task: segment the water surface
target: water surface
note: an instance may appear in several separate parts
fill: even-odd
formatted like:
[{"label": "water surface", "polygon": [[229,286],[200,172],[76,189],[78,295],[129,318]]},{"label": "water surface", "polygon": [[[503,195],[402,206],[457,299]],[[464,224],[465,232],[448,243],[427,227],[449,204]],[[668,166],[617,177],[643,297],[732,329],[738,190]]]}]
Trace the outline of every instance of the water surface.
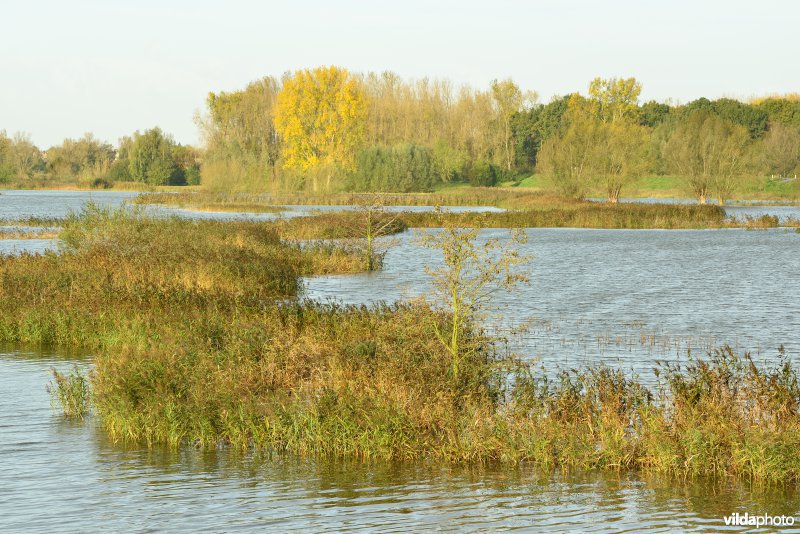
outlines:
[{"label": "water surface", "polygon": [[53,352],[21,352],[7,349],[0,352],[0,526],[1,532],[121,532],[186,531],[367,532],[494,531],[498,530],[602,532],[687,530],[709,532],[724,530],[723,516],[736,511],[775,515],[799,513],[800,497],[794,488],[753,488],[743,484],[685,483],[627,473],[611,474],[543,474],[526,465],[511,468],[485,467],[465,468],[426,464],[363,464],[240,452],[224,449],[201,451],[189,447],[176,450],[110,444],[93,420],[82,423],[67,420],[53,411],[44,388],[52,366],[66,371],[76,362],[86,368],[90,361],[65,357]]},{"label": "water surface", "polygon": [[[708,230],[636,230],[528,229],[528,244],[519,250],[534,257],[526,270],[532,283],[496,296],[496,324],[516,324],[533,321],[528,331],[511,339],[513,346],[529,358],[538,358],[550,368],[600,363],[649,375],[657,359],[676,360],[686,356],[688,348],[701,355],[707,350],[727,343],[742,352],[751,351],[759,361],[775,359],[781,346],[795,362],[800,354],[800,233],[781,229],[751,231],[738,229]],[[387,253],[381,273],[308,277],[305,283],[308,298],[358,304],[382,301],[392,302],[431,294],[431,280],[424,270],[425,264],[435,269],[442,264],[440,252],[420,247],[415,236],[420,232],[405,232]],[[482,239],[505,237],[506,230],[483,230]]]}]

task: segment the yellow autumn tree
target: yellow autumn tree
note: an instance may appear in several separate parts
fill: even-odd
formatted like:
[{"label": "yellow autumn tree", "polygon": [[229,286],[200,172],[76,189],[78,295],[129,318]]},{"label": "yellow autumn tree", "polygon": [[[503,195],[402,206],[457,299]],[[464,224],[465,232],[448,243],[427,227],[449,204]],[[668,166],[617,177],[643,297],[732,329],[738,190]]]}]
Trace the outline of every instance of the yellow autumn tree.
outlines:
[{"label": "yellow autumn tree", "polygon": [[326,176],[326,188],[330,190],[332,173],[337,168],[349,170],[355,167],[356,152],[363,140],[367,113],[365,93],[359,80],[342,68],[332,66],[298,71],[284,81],[282,89],[278,94],[275,112],[275,124],[282,141],[282,156],[286,167],[310,172],[313,179],[313,190],[318,190],[317,177],[322,169]]}]

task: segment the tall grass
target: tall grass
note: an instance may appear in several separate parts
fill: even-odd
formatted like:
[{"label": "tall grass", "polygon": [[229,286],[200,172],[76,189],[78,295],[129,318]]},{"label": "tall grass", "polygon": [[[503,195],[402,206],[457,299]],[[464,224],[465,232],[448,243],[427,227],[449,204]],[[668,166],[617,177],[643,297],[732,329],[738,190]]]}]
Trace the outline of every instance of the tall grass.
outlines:
[{"label": "tall grass", "polygon": [[267,213],[284,211],[282,207],[268,204],[269,198],[262,195],[224,192],[216,193],[203,192],[175,192],[173,193],[153,193],[136,196],[133,200],[133,204],[156,204],[190,209],[200,211],[223,211],[261,213]]},{"label": "tall grass", "polygon": [[47,386],[47,390],[51,397],[54,406],[59,406],[61,410],[66,417],[83,418],[91,411],[89,379],[75,366],[69,373],[61,373],[54,368],[52,369],[53,381]]},{"label": "tall grass", "polygon": [[[749,223],[726,222],[724,210],[718,206],[706,205],[652,204],[582,202],[535,193],[521,193],[514,190],[486,188],[468,188],[437,196],[428,194],[380,195],[382,205],[450,205],[454,206],[485,205],[501,205],[514,211],[483,213],[466,212],[449,214],[448,218],[463,226],[510,227],[640,228],[715,228],[733,225],[745,226]],[[317,197],[279,197],[267,195],[214,195],[206,194],[173,195],[167,194],[138,196],[137,202],[169,204],[180,206],[195,206],[199,209],[211,209],[245,211],[276,211],[278,205],[298,203],[344,205],[359,205],[377,198],[374,194],[329,195]],[[315,220],[307,217],[280,223],[285,235],[316,235],[320,232],[337,232],[337,228],[356,216],[352,214],[319,214]],[[417,213],[403,213],[399,220],[406,227],[432,227],[441,223],[436,213]],[[315,226],[320,229],[312,232],[298,230],[303,226]]]},{"label": "tall grass", "polygon": [[[527,228],[550,227],[625,229],[641,229],[654,228],[661,229],[716,228],[726,226],[724,210],[716,206],[677,205],[671,204],[611,204],[588,202],[564,206],[500,212],[470,213],[446,213],[444,216],[450,224],[466,227],[509,228]],[[439,214],[432,212],[425,213],[404,213],[401,219],[408,227],[436,227],[443,224]]]},{"label": "tall grass", "polygon": [[254,212],[260,206],[269,211],[276,206],[297,205],[362,205],[365,201],[372,202],[378,196],[384,206],[496,206],[514,208],[535,205],[571,205],[579,202],[541,192],[508,188],[466,187],[444,190],[434,193],[328,193],[324,194],[302,193],[260,193],[203,191],[195,193],[177,194],[156,193],[137,196],[136,202],[146,204],[150,203],[158,204],[213,207],[217,209],[224,209],[232,204],[239,203],[250,206]]},{"label": "tall grass", "polygon": [[94,348],[107,345],[120,337],[143,343],[163,324],[184,325],[200,320],[209,310],[229,316],[251,308],[257,309],[274,300],[294,297],[302,290],[298,276],[310,274],[359,271],[363,259],[355,252],[331,245],[304,247],[283,242],[267,224],[249,221],[193,221],[179,218],[153,219],[136,210],[103,209],[90,205],[84,211],[63,220],[62,251],[0,257],[0,338],[15,342],[39,344],[79,345]]}]

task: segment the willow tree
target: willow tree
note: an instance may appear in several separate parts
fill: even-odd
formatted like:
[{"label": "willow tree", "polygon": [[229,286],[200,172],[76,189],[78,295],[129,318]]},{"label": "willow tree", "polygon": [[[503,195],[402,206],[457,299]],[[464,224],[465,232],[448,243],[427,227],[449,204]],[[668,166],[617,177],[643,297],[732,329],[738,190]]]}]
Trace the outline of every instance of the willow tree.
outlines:
[{"label": "willow tree", "polygon": [[598,178],[606,192],[607,200],[612,203],[618,203],[623,188],[647,170],[650,160],[650,133],[647,128],[625,120],[610,123],[602,123],[596,126],[597,134],[594,139],[595,143],[592,147],[591,166],[591,173]]},{"label": "willow tree", "polygon": [[734,124],[706,111],[694,111],[685,120],[676,126],[664,148],[664,156],[671,171],[683,178],[687,190],[697,198],[700,204],[705,204],[709,195],[716,195],[721,205],[735,188],[746,167],[749,148],[749,134],[744,127]]},{"label": "willow tree", "polygon": [[203,132],[207,147],[204,169],[205,183],[226,188],[240,187],[244,184],[251,184],[256,188],[270,178],[273,188],[277,187],[277,166],[280,154],[280,140],[274,122],[274,110],[280,84],[274,77],[265,77],[251,83],[243,90],[230,92],[210,93],[207,99],[209,116],[199,124]]},{"label": "willow tree", "polygon": [[95,138],[92,134],[88,133],[79,139],[65,139],[61,145],[50,147],[46,153],[46,169],[49,174],[56,178],[88,180],[105,176],[115,158],[115,152],[112,146]]},{"label": "willow tree", "polygon": [[563,116],[561,129],[543,143],[538,155],[537,169],[549,179],[559,193],[565,196],[581,199],[585,196],[588,183],[594,171],[596,148],[602,134],[600,121],[592,113],[585,100],[579,95],[573,95],[570,99],[567,110]]},{"label": "willow tree", "polygon": [[776,174],[781,177],[788,177],[800,170],[800,128],[788,126],[778,123],[772,125],[761,145],[764,171],[771,174]]},{"label": "willow tree", "polygon": [[497,111],[497,119],[501,149],[503,156],[503,166],[510,171],[515,160],[515,153],[514,132],[512,126],[512,121],[516,114],[523,110],[526,103],[535,103],[537,96],[534,92],[524,92],[510,79],[500,81],[494,80],[491,84],[491,92]]},{"label": "willow tree", "polygon": [[42,152],[33,144],[29,134],[21,133],[16,133],[13,138],[9,153],[11,162],[16,172],[17,179],[23,179],[32,177],[35,170],[43,164]]},{"label": "willow tree", "polygon": [[330,190],[333,168],[352,170],[355,166],[357,150],[363,141],[367,111],[365,94],[361,83],[346,70],[335,66],[298,71],[284,80],[282,90],[278,93],[275,111],[275,125],[282,140],[281,149],[285,167],[310,172],[313,179],[313,190],[318,191],[317,177],[320,170],[326,172],[326,189]]}]

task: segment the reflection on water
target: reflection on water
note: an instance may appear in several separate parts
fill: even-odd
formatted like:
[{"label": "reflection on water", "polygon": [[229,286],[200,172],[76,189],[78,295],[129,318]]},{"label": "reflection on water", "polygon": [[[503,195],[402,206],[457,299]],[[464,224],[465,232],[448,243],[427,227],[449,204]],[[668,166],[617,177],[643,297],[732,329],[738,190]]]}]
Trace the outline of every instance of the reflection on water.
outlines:
[{"label": "reflection on water", "polygon": [[544,531],[638,531],[644,529],[668,532],[678,529],[714,532],[724,528],[722,517],[735,511],[775,515],[799,513],[800,497],[795,488],[757,488],[742,484],[674,481],[628,473],[543,474],[526,465],[509,468],[487,466],[468,468],[427,464],[366,464],[309,459],[223,449],[204,451],[187,448],[176,450],[152,449],[111,444],[93,422],[79,423],[68,421],[53,412],[44,388],[51,366],[67,370],[74,361],[51,354],[0,353],[0,531],[124,531],[196,530],[345,531],[479,531],[517,528]]}]

